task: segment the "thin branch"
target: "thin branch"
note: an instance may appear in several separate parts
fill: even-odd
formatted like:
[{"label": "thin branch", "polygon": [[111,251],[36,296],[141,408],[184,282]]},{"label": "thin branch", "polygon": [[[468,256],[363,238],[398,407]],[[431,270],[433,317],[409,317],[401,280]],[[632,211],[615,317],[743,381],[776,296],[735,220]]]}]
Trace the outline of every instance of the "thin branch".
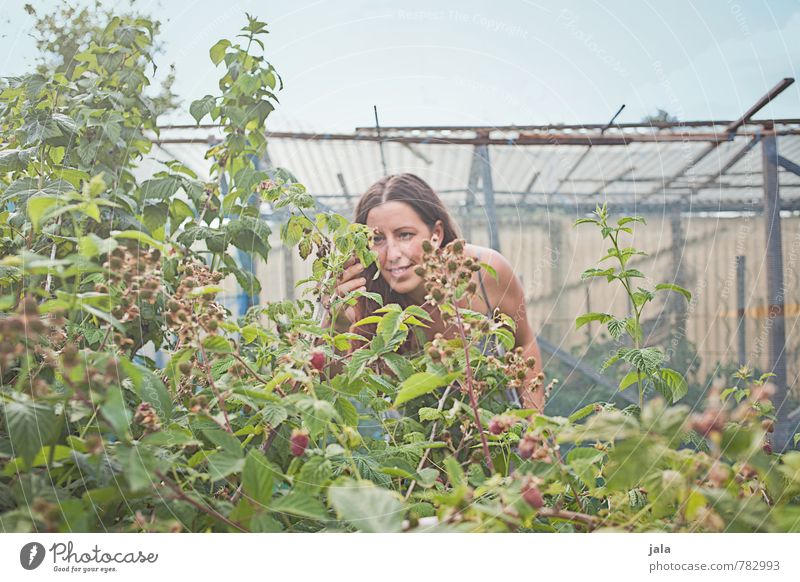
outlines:
[{"label": "thin branch", "polygon": [[198,337],[198,343],[203,361],[203,367],[206,373],[207,379],[214,394],[217,399],[225,421],[225,428],[228,433],[233,433],[226,409],[224,399],[215,384],[213,378],[211,371],[210,364],[202,343]]},{"label": "thin branch", "polygon": [[556,519],[562,519],[580,522],[591,528],[597,527],[600,523],[600,519],[592,515],[571,511],[545,507],[538,510],[537,515],[541,517]]},{"label": "thin branch", "polygon": [[477,400],[475,393],[471,366],[469,356],[469,346],[464,329],[460,311],[457,306],[454,306],[457,318],[458,326],[464,349],[465,357],[465,367],[467,387],[470,399],[470,403],[474,413],[476,426],[480,436],[484,455],[488,466],[493,474],[495,471],[489,449],[487,440],[481,424]]},{"label": "thin branch", "polygon": [[204,513],[227,524],[228,525],[246,533],[250,531],[241,524],[226,517],[211,507],[202,504],[193,499],[186,494],[177,483],[159,471],[155,471],[155,475],[160,479],[176,494],[176,498],[184,501],[188,503]]},{"label": "thin branch", "polygon": [[[240,355],[236,353],[232,353],[232,355],[237,361],[243,365],[252,376],[260,382],[264,384],[269,384],[269,381],[264,378],[251,368],[246,361]],[[274,389],[280,396],[285,397],[286,395],[278,384]]]},{"label": "thin branch", "polygon": [[[449,384],[438,403],[437,411],[441,413],[445,401],[451,390],[451,386]],[[431,449],[426,449],[417,467],[416,472],[418,473],[424,467]],[[411,483],[405,496],[405,500],[409,499],[415,487],[417,481],[415,478]],[[435,421],[432,425],[430,438],[431,442],[436,436],[437,426],[438,421]]]}]

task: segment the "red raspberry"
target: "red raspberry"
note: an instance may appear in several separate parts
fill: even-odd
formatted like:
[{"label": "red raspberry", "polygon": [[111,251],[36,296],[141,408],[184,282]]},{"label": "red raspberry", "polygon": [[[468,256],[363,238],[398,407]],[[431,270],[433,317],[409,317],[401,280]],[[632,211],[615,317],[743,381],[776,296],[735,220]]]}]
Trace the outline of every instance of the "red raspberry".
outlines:
[{"label": "red raspberry", "polygon": [[324,352],[319,351],[314,351],[311,356],[310,362],[313,368],[321,372],[324,367],[326,360]]},{"label": "red raspberry", "polygon": [[309,437],[307,432],[299,429],[293,429],[290,441],[290,446],[291,454],[296,457],[301,457],[304,453],[309,441]]},{"label": "red raspberry", "polygon": [[762,450],[768,455],[771,455],[773,451],[771,444],[769,442],[765,442],[762,446]]}]

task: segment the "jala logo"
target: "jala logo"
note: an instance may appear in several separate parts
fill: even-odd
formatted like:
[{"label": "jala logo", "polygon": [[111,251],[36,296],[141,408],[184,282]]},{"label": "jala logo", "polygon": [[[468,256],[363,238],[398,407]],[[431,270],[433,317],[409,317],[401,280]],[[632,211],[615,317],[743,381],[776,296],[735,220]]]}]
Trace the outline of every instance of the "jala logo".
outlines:
[{"label": "jala logo", "polygon": [[20,552],[20,562],[23,568],[27,570],[33,570],[40,566],[45,557],[45,549],[43,545],[37,542],[30,542],[23,546]]}]

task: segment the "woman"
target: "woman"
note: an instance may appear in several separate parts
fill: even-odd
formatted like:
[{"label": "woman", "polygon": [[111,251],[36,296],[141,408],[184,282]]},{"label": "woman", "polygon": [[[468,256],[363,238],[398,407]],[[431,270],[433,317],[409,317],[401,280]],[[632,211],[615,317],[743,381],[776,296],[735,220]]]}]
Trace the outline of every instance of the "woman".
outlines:
[{"label": "woman", "polygon": [[[405,173],[383,178],[371,186],[361,198],[356,209],[355,222],[368,225],[374,232],[373,250],[377,253],[377,263],[366,269],[355,258],[350,262],[337,283],[337,293],[342,296],[354,290],[363,290],[378,293],[384,298],[384,304],[397,303],[404,307],[414,303],[429,312],[433,320],[424,331],[430,341],[439,332],[445,337],[456,337],[458,331],[454,324],[446,326],[437,307],[426,302],[423,278],[414,272],[423,261],[423,242],[428,239],[435,249],[459,238],[456,226],[439,197],[426,182],[413,174]],[[492,267],[496,272],[497,278],[483,274],[484,268],[472,275],[479,292],[458,302],[458,306],[491,315],[497,309],[513,318],[516,324],[515,347],[523,347],[523,357],[534,356],[537,364],[530,372],[519,395],[525,408],[544,409],[544,394],[542,388],[532,391],[530,387],[541,370],[541,359],[537,343],[527,317],[522,286],[508,261],[498,251],[466,243],[465,254]],[[344,311],[348,320],[353,323],[378,306],[362,297],[355,306]],[[381,270],[379,277],[373,278],[377,269]]]}]

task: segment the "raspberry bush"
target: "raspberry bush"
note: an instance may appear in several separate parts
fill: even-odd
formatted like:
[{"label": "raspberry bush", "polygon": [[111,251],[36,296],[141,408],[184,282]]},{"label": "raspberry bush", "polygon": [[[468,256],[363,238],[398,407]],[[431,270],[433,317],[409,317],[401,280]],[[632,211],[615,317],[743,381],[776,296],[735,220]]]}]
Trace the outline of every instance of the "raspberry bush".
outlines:
[{"label": "raspberry bush", "polygon": [[[221,70],[220,93],[195,100],[188,110],[199,121],[209,118],[223,129],[224,139],[208,150],[212,180],[206,183],[175,160],[141,183],[131,171],[149,151],[157,129],[155,111],[144,92],[152,62],[153,24],[146,19],[114,17],[77,57],[71,71],[5,78],[0,86],[0,193],[3,236],[0,251],[0,522],[4,531],[596,531],[790,531],[799,528],[800,453],[773,454],[765,442],[773,421],[767,385],[742,372],[732,390],[712,396],[704,413],[643,396],[648,381],[658,389],[665,369],[634,366],[643,406],[622,410],[602,401],[579,410],[566,419],[508,407],[505,390],[519,388],[534,363],[514,349],[513,322],[456,307],[456,300],[477,290],[468,281],[479,266],[463,255],[463,240],[427,254],[423,272],[429,297],[458,329],[457,338],[437,337],[408,352],[409,336],[420,334],[429,316],[422,308],[382,305],[349,331],[339,332],[331,322],[364,292],[335,297],[335,280],[354,253],[366,266],[375,260],[366,228],[335,214],[315,212],[313,200],[288,172],[263,172],[252,163],[266,150],[265,127],[282,81],[264,55],[266,24],[251,16],[236,41],[222,40],[210,48],[211,61]],[[258,212],[262,201],[287,212],[279,231],[282,241],[314,264],[302,299],[257,306],[235,319],[218,299],[223,279],[233,277],[252,295],[262,284],[233,260],[231,247],[268,260],[271,225]],[[506,347],[504,358],[483,354],[486,341]],[[149,344],[164,356],[164,366],[142,354]],[[635,322],[620,324],[637,338]]]}]

